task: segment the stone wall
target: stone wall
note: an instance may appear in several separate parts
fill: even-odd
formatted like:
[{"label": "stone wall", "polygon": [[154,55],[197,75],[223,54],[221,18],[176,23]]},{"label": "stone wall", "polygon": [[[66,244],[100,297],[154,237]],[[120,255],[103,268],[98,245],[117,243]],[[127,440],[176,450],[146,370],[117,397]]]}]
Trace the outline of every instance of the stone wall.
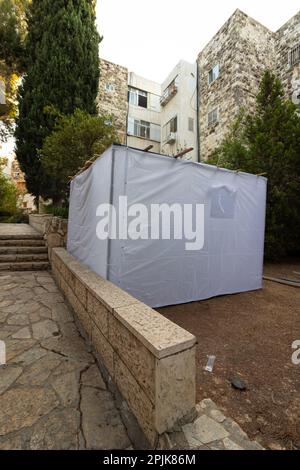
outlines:
[{"label": "stone wall", "polygon": [[300,104],[300,65],[299,63],[293,66],[290,65],[289,57],[289,53],[292,48],[300,44],[300,12],[292,18],[283,26],[278,30],[277,34],[276,57],[276,71],[283,83],[287,97],[293,100],[296,104]]},{"label": "stone wall", "polygon": [[[246,106],[248,110],[253,107],[263,71],[267,68],[274,68],[275,58],[275,34],[239,10],[234,13],[198,56],[200,88],[199,100],[200,112],[200,127],[201,159],[206,160],[226,134],[230,124],[237,115],[241,106]],[[220,75],[212,84],[208,84],[208,73],[218,63],[220,67]],[[209,126],[207,121],[208,111],[218,108],[219,119],[217,123]]]},{"label": "stone wall", "polygon": [[[110,62],[100,58],[100,71],[99,92],[97,100],[98,109],[100,113],[111,115],[114,117],[116,128],[119,136],[120,142],[124,144],[126,143],[128,102],[128,69],[119,65]],[[106,85],[112,86],[111,90],[106,90]]]},{"label": "stone wall", "polygon": [[29,217],[29,224],[36,230],[44,236],[48,250],[48,255],[50,261],[51,259],[52,249],[56,247],[66,247],[67,243],[68,220],[48,214],[30,214]]},{"label": "stone wall", "polygon": [[[277,32],[273,32],[239,10],[234,13],[198,56],[200,88],[199,100],[200,112],[200,127],[201,159],[207,159],[226,134],[230,125],[238,113],[241,107],[245,107],[248,111],[254,108],[256,95],[263,72],[268,68],[276,73],[282,81],[287,98],[291,99],[300,106],[300,63],[291,66],[289,59],[289,53],[292,48],[300,44],[300,12],[293,17],[281,28]],[[210,86],[208,83],[208,72],[217,63],[220,67],[220,75]],[[208,112],[218,107],[219,115],[219,122],[209,126],[207,120]]]},{"label": "stone wall", "polygon": [[[54,248],[52,252],[52,269],[56,281],[77,317],[86,337],[93,347],[101,368],[105,373],[112,390],[122,398],[118,400],[123,419],[128,422],[132,414],[138,426],[137,436],[130,436],[135,442],[144,436],[142,447],[155,448],[161,435],[166,431],[172,430],[179,421],[193,415],[195,404],[195,364],[196,338],[161,315],[94,273],[88,268],[80,263],[62,248]],[[134,427],[131,424],[127,429],[131,434]]]},{"label": "stone wall", "polygon": [[47,226],[51,221],[53,217],[53,215],[47,214],[30,214],[29,217],[29,224],[36,230],[40,233],[44,235],[45,235]]}]

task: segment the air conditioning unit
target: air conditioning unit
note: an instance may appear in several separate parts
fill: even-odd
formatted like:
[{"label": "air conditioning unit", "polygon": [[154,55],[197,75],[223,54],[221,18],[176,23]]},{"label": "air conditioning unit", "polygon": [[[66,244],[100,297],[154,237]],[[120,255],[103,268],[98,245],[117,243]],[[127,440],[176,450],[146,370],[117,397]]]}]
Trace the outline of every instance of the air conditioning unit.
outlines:
[{"label": "air conditioning unit", "polygon": [[172,144],[176,142],[176,138],[177,134],[175,132],[171,132],[168,136],[166,141],[168,145],[169,144]]}]

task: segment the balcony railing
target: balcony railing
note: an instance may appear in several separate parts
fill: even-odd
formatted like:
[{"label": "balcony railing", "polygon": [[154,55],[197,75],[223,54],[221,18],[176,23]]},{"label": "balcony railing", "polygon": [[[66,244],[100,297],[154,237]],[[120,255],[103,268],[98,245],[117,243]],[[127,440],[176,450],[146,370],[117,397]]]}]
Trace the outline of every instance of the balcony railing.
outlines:
[{"label": "balcony railing", "polygon": [[161,106],[165,106],[177,93],[178,89],[178,85],[174,84],[173,85],[167,88],[164,92],[160,100],[160,102]]}]

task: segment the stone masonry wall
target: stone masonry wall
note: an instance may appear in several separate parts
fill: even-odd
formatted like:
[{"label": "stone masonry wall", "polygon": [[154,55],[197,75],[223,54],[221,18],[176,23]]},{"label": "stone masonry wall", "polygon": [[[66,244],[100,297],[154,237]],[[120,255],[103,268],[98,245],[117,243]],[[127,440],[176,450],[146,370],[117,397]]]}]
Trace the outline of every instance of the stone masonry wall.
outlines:
[{"label": "stone masonry wall", "polygon": [[277,33],[276,62],[276,71],[282,81],[288,98],[292,99],[296,104],[300,104],[300,65],[299,63],[293,66],[290,65],[289,56],[289,51],[300,43],[300,12],[280,28]]},{"label": "stone masonry wall", "polygon": [[[192,335],[117,287],[94,273],[86,266],[80,263],[62,248],[53,248],[52,253],[52,271],[59,287],[75,313],[87,338],[92,345],[110,384],[114,384],[121,397],[120,413],[128,423],[128,415],[132,413],[140,429],[138,435],[144,434],[147,447],[156,448],[161,434],[171,430],[183,419],[191,419],[195,409],[195,385],[196,375],[195,366],[196,338]],[[127,432],[132,432],[131,424]],[[135,441],[134,436],[130,435],[131,439]]]},{"label": "stone masonry wall", "polygon": [[[127,124],[127,119],[128,101],[127,97],[128,93],[128,72],[127,68],[121,66],[102,59],[100,59],[100,71],[99,92],[97,100],[98,109],[100,113],[111,115],[114,117],[116,127],[119,137],[120,143],[126,144]],[[114,88],[109,92],[106,88],[106,84],[110,85]]]},{"label": "stone masonry wall", "polygon": [[[200,94],[199,98],[200,114],[200,126],[201,160],[207,159],[211,153],[226,135],[229,126],[238,113],[241,106],[253,107],[262,73],[267,68],[274,68],[275,60],[275,34],[239,10],[234,13],[199,55],[198,59],[200,78]],[[218,63],[220,67],[220,75],[212,84],[208,85],[208,73]],[[218,107],[219,115],[219,122],[209,126],[207,120],[208,112]]]}]

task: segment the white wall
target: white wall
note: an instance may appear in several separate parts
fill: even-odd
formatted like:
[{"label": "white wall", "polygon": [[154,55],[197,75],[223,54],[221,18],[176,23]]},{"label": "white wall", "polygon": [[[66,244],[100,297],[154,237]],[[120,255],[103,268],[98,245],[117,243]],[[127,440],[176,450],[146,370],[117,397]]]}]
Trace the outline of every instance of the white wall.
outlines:
[{"label": "white wall", "polygon": [[[196,109],[197,103],[197,67],[196,63],[192,64],[185,61],[180,61],[166,79],[162,85],[162,94],[171,82],[177,77],[178,92],[165,106],[162,106],[161,111],[162,140],[161,147],[161,152],[170,155],[176,154],[185,148],[194,147],[193,153],[192,151],[182,158],[197,161],[197,113]],[[177,114],[177,135],[176,142],[171,145],[164,142],[164,126]],[[189,118],[193,118],[194,127],[193,132],[189,130],[188,126]]]},{"label": "white wall", "polygon": [[[157,83],[139,76],[132,72],[129,75],[129,87],[133,87],[144,91],[148,93],[148,107],[146,108],[129,104],[128,118],[132,118],[138,120],[142,120],[160,126],[161,124],[160,102],[161,90],[161,85]],[[130,135],[127,135],[127,145],[134,147],[144,149],[150,145],[153,145],[153,151],[160,152],[160,142]]]}]

